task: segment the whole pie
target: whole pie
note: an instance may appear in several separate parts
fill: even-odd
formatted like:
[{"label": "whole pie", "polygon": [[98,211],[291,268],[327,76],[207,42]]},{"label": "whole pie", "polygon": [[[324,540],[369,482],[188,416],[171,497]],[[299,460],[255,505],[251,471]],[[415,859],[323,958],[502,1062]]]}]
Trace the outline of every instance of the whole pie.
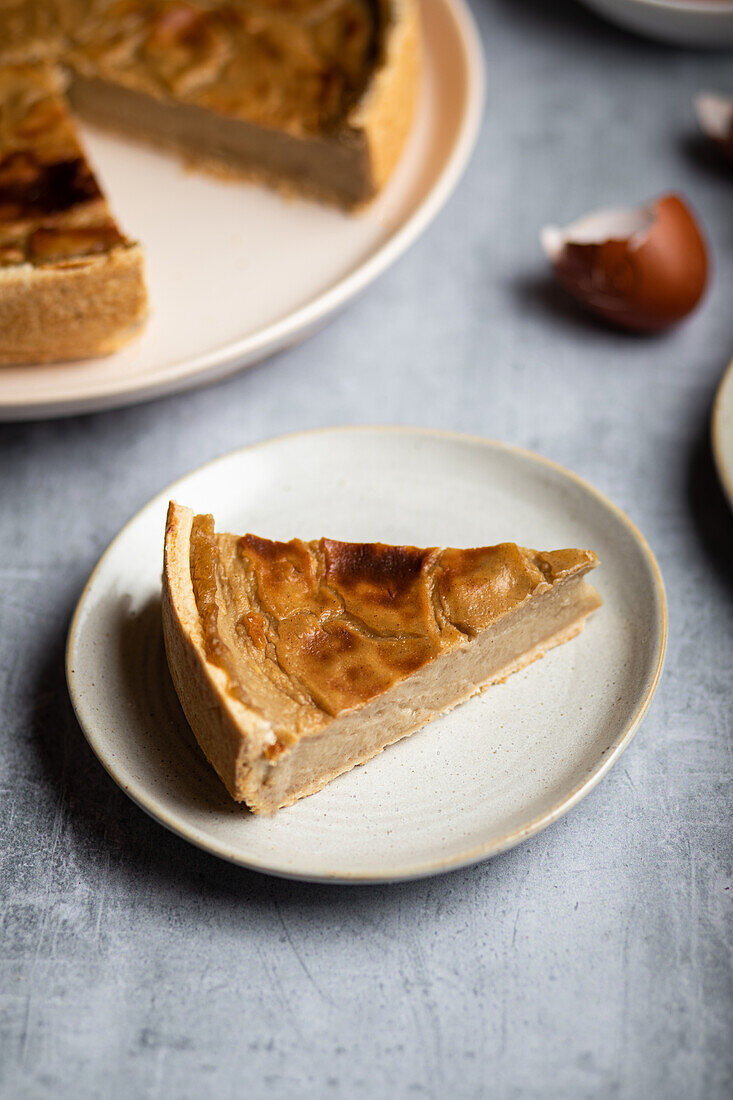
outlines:
[{"label": "whole pie", "polygon": [[599,595],[583,578],[598,562],[593,551],[572,549],[539,552],[508,543],[473,549],[431,548],[349,543],[332,540],[276,542],[250,535],[215,533],[213,517],[170,503],[166,528],[163,589],[163,626],[168,661],[176,691],[199,744],[233,798],[257,813],[270,813],[320,789],[323,785],[491,684],[498,682],[579,633],[589,614],[601,605]]},{"label": "whole pie", "polygon": [[180,153],[189,161],[220,173],[257,179],[285,190],[353,210],[372,200],[388,179],[404,145],[414,115],[419,75],[419,25],[417,0],[39,0],[0,0],[0,362],[29,362],[103,354],[118,347],[135,331],[146,310],[141,251],[115,224],[77,139],[63,95],[83,118]]}]

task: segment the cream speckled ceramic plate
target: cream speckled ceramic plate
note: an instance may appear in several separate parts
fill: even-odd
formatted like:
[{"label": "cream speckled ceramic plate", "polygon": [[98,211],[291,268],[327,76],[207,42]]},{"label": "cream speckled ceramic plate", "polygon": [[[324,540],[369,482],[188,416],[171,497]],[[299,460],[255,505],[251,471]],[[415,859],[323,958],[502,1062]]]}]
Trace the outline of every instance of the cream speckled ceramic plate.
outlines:
[{"label": "cream speckled ceramic plate", "polygon": [[[412,429],[344,428],[285,437],[228,455],[182,479],[156,497],[123,529],[102,558],[85,589],[70,627],[66,673],[74,708],[92,748],[117,783],[153,817],[188,840],[224,858],[262,871],[314,880],[359,881],[397,880],[440,872],[500,852],[544,828],[585,796],[626,747],[653,695],[661,671],[666,635],[665,597],[659,571],[643,537],[616,507],[577,477],[531,453],[469,437]],[[219,529],[278,538],[327,536],[355,541],[472,546],[507,540],[540,548],[591,547],[602,561],[593,578],[606,603],[578,638],[334,782],[317,794],[269,818],[257,818],[233,803],[199,751],[183,717],[167,672],[160,623],[160,582],[165,511],[170,496],[195,509],[213,512]]]},{"label": "cream speckled ceramic plate", "polygon": [[711,423],[711,439],[714,458],[721,483],[731,506],[733,509],[733,360],[729,365],[721,381],[714,402]]},{"label": "cream speckled ceramic plate", "polygon": [[91,156],[122,225],[145,246],[152,312],[142,336],[117,354],[101,359],[28,367],[0,367],[0,420],[61,416],[129,404],[222,378],[305,337],[391,265],[428,226],[458,183],[472,152],[481,118],[484,84],[481,48],[473,20],[462,0],[420,0],[424,27],[424,75],[416,123],[398,167],[383,194],[363,213],[352,217],[310,202],[285,198],[265,188],[192,173],[173,157],[116,137],[83,128]]}]

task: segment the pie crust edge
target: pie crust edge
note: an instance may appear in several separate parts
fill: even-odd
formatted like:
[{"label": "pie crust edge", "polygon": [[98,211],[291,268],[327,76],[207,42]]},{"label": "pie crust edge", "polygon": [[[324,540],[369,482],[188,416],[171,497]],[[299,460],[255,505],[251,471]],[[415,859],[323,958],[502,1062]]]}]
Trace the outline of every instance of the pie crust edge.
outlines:
[{"label": "pie crust edge", "polygon": [[137,243],[119,245],[106,253],[40,266],[26,264],[0,269],[0,329],[2,333],[0,364],[14,365],[46,363],[105,355],[117,350],[129,342],[147,317],[148,309],[143,252]]}]

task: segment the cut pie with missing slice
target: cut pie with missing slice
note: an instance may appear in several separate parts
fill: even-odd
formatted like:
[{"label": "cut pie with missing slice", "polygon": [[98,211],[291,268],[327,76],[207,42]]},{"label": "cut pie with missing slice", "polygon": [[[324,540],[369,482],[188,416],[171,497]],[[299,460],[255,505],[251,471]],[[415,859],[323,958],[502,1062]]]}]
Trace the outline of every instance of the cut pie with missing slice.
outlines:
[{"label": "cut pie with missing slice", "polygon": [[399,159],[412,123],[419,87],[420,21],[417,0],[33,0],[0,0],[0,363],[38,362],[100,355],[116,349],[131,335],[147,310],[140,248],[118,230],[81,149],[64,100],[64,83],[72,105],[84,118],[182,154],[188,162],[225,174],[250,178],[351,211],[371,201],[383,188]]},{"label": "cut pie with missing slice", "polygon": [[35,0],[34,4],[0,0],[0,61],[18,63],[53,58],[69,71],[71,104],[86,119],[181,153],[190,162],[226,175],[240,175],[351,210],[370,202],[384,186],[399,158],[412,123],[418,95],[420,62],[420,14],[417,0]]},{"label": "cut pie with missing slice", "polygon": [[79,142],[63,96],[64,80],[60,71],[49,63],[0,66],[0,363],[44,362],[105,354],[124,344],[134,333],[148,310],[140,246],[126,238],[117,226]]},{"label": "cut pie with missing slice", "polygon": [[213,518],[170,503],[166,531],[163,588],[163,626],[168,663],[183,709],[200,745],[234,799],[258,813],[270,813],[320,789],[323,785],[491,684],[499,682],[581,631],[586,617],[601,605],[599,596],[583,577],[598,564],[593,551],[574,549],[540,552],[510,544],[464,550],[347,543],[332,540],[275,542],[257,537],[215,533]]}]

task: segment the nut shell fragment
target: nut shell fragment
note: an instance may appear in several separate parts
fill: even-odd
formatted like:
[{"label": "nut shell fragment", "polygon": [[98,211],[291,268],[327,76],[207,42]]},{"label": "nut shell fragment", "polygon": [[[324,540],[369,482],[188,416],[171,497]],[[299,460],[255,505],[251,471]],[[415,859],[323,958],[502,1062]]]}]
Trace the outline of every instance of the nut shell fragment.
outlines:
[{"label": "nut shell fragment", "polygon": [[706,246],[695,216],[681,197],[669,194],[640,209],[602,211],[586,216],[564,229],[548,226],[541,234],[542,244],[560,282],[585,307],[613,324],[636,331],[658,331],[679,322],[693,310],[703,295],[708,280],[708,263]]}]

